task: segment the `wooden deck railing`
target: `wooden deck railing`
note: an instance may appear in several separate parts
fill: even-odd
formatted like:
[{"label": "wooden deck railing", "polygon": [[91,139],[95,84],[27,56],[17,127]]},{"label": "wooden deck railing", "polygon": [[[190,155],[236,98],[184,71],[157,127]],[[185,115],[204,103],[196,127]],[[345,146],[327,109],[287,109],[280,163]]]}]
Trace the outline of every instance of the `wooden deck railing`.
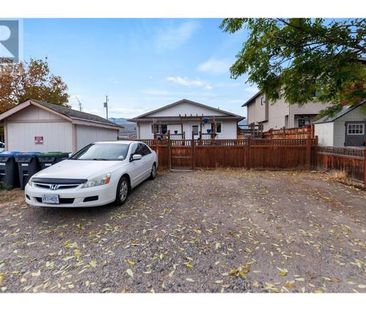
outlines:
[{"label": "wooden deck railing", "polygon": [[272,129],[268,131],[263,133],[263,137],[267,139],[300,139],[315,138],[314,133],[314,127],[313,125],[309,125],[301,128],[292,128],[276,129]]}]

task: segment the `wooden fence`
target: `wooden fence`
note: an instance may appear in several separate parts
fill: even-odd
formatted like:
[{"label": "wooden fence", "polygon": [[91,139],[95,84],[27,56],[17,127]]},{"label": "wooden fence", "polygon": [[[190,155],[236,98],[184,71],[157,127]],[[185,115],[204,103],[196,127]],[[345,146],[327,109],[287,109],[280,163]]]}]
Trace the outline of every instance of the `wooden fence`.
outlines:
[{"label": "wooden fence", "polygon": [[362,181],[363,181],[366,186],[366,149],[362,148],[354,148],[346,147],[348,148],[336,147],[317,147],[317,160],[318,168],[322,169],[331,170],[337,170],[342,171],[346,173],[348,177]]},{"label": "wooden fence", "polygon": [[226,167],[274,169],[308,169],[316,166],[316,153],[317,139],[261,139],[245,138],[247,139],[229,140],[222,139],[212,140],[142,140],[157,152],[159,160],[159,166],[163,168],[178,169],[213,168],[222,167]]},{"label": "wooden fence", "polygon": [[278,129],[276,130],[272,129],[268,131],[263,133],[263,137],[267,139],[301,139],[314,138],[314,125],[310,125],[305,127],[299,128],[290,128]]},{"label": "wooden fence", "polygon": [[362,148],[354,148],[322,147],[317,145],[317,138],[297,139],[260,139],[248,137],[244,139],[228,140],[221,139],[215,140],[185,140],[181,139],[177,140],[168,139],[164,140],[142,140],[158,153],[159,163],[160,168],[179,169],[214,168],[222,167],[254,169],[307,169],[338,170],[346,172],[348,177],[362,181],[366,184],[366,149]]}]

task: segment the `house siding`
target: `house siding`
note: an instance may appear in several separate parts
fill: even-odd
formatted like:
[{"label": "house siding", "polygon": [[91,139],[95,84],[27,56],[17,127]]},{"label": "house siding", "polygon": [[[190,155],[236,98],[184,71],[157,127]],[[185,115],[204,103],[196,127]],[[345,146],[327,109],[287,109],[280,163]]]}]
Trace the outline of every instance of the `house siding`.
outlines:
[{"label": "house siding", "polygon": [[[6,146],[7,150],[47,152],[50,151],[57,151],[72,152],[72,124],[54,114],[36,107],[31,106],[8,118],[6,122],[6,134],[7,132]],[[43,136],[44,141],[43,144],[35,144],[35,136]]]},{"label": "house siding", "polygon": [[318,136],[318,144],[322,146],[334,146],[334,124],[332,123],[323,123],[319,124],[315,124],[314,131],[315,136]]},{"label": "house siding", "polygon": [[[216,122],[221,124],[221,133],[217,133],[216,139],[237,139],[237,122],[234,120],[222,120],[222,121],[218,119]],[[153,139],[154,137],[152,130],[152,122],[138,122],[138,130],[137,134],[138,139]],[[185,139],[192,139],[192,125],[199,125],[199,121],[187,121],[183,123],[183,130],[185,133]],[[168,125],[167,129],[169,130],[172,135],[172,138],[180,139],[181,137],[173,135],[175,130],[181,135],[181,124],[176,124]],[[210,123],[206,124],[203,124],[202,131],[203,133],[207,133],[207,129],[211,129],[211,124]],[[194,137],[198,139],[198,135]],[[163,121],[160,122],[164,123]]]},{"label": "house siding", "polygon": [[[133,119],[131,121],[137,122],[137,139],[153,139],[154,135],[152,129],[152,124],[165,124],[173,139],[182,139],[182,130],[185,134],[185,139],[192,139],[192,127],[197,124],[198,128],[198,131],[202,130],[202,134],[208,134],[207,130],[211,128],[211,122],[221,123],[221,132],[216,135],[215,139],[237,139],[237,134],[238,122],[242,117],[219,109],[184,99],[169,105],[165,106],[157,110],[144,114]],[[203,139],[212,138],[208,135],[202,135]],[[195,135],[195,138],[199,138],[199,135]]]},{"label": "house siding", "polygon": [[89,144],[93,142],[100,141],[116,141],[118,137],[118,130],[102,128],[98,127],[87,126],[77,125],[76,128],[76,142],[77,150],[78,150]]},{"label": "house siding", "polygon": [[[351,111],[332,122],[322,123],[315,123],[315,135],[317,135],[319,140],[319,145],[328,146],[343,147],[345,146],[346,130],[346,122],[366,122],[366,114],[362,110],[361,106]],[[333,141],[327,138],[331,136],[333,137]]]},{"label": "house siding", "polygon": [[264,132],[271,129],[290,128],[298,127],[298,123],[296,115],[315,115],[319,113],[319,111],[327,107],[329,105],[316,102],[310,102],[303,105],[289,105],[283,97],[273,102],[269,102],[267,109],[265,103],[264,96],[260,95],[247,105],[247,112],[248,124],[253,123],[262,123]]},{"label": "house siding", "polygon": [[343,147],[345,144],[346,127],[345,126],[346,122],[355,121],[366,121],[366,115],[363,111],[362,113],[361,107],[359,107],[351,111],[335,121],[334,122],[334,146],[339,146]]},{"label": "house siding", "polygon": [[154,113],[149,114],[148,117],[162,117],[175,116],[179,116],[179,114],[183,116],[185,115],[189,116],[191,115],[195,115],[202,116],[200,115],[209,116],[225,116],[226,114],[222,112],[221,114],[220,112],[196,105],[188,102],[184,102],[177,105],[164,109]]},{"label": "house siding", "polygon": [[289,106],[282,98],[274,103],[269,103],[269,117],[268,122],[264,123],[264,131],[267,131],[272,128],[273,129],[279,129],[285,127],[286,127],[286,118],[289,114]]}]

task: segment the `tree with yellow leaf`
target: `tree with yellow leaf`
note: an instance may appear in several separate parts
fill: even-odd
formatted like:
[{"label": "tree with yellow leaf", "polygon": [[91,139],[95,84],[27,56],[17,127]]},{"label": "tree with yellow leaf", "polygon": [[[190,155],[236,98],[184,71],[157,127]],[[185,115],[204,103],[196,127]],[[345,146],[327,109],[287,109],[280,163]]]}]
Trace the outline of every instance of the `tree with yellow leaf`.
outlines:
[{"label": "tree with yellow leaf", "polygon": [[30,99],[36,99],[49,102],[54,104],[67,105],[69,95],[67,92],[67,86],[60,76],[55,75],[50,72],[49,66],[46,60],[38,60],[32,59],[28,62],[22,63],[2,63],[0,67],[0,113],[12,108],[16,105]]}]

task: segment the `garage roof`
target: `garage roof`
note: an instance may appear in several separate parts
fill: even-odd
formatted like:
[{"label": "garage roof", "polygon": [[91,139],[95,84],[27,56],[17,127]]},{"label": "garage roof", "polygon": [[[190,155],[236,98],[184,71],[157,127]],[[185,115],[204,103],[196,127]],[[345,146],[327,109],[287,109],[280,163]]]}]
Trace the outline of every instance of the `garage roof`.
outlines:
[{"label": "garage roof", "polygon": [[366,103],[366,100],[364,100],[358,104],[351,106],[346,106],[342,107],[342,109],[333,115],[325,116],[318,120],[313,123],[317,124],[322,123],[326,123],[333,122],[352,111],[353,110],[362,105]]},{"label": "garage roof", "polygon": [[43,101],[37,100],[32,99],[20,104],[9,110],[0,115],[0,121],[1,121],[16,113],[21,110],[22,110],[31,105],[37,106],[42,109],[42,108],[55,113],[62,116],[70,121],[74,123],[83,122],[92,123],[96,125],[111,127],[118,129],[122,127],[106,119],[96,115],[84,112],[74,110],[68,107],[54,104]]}]

